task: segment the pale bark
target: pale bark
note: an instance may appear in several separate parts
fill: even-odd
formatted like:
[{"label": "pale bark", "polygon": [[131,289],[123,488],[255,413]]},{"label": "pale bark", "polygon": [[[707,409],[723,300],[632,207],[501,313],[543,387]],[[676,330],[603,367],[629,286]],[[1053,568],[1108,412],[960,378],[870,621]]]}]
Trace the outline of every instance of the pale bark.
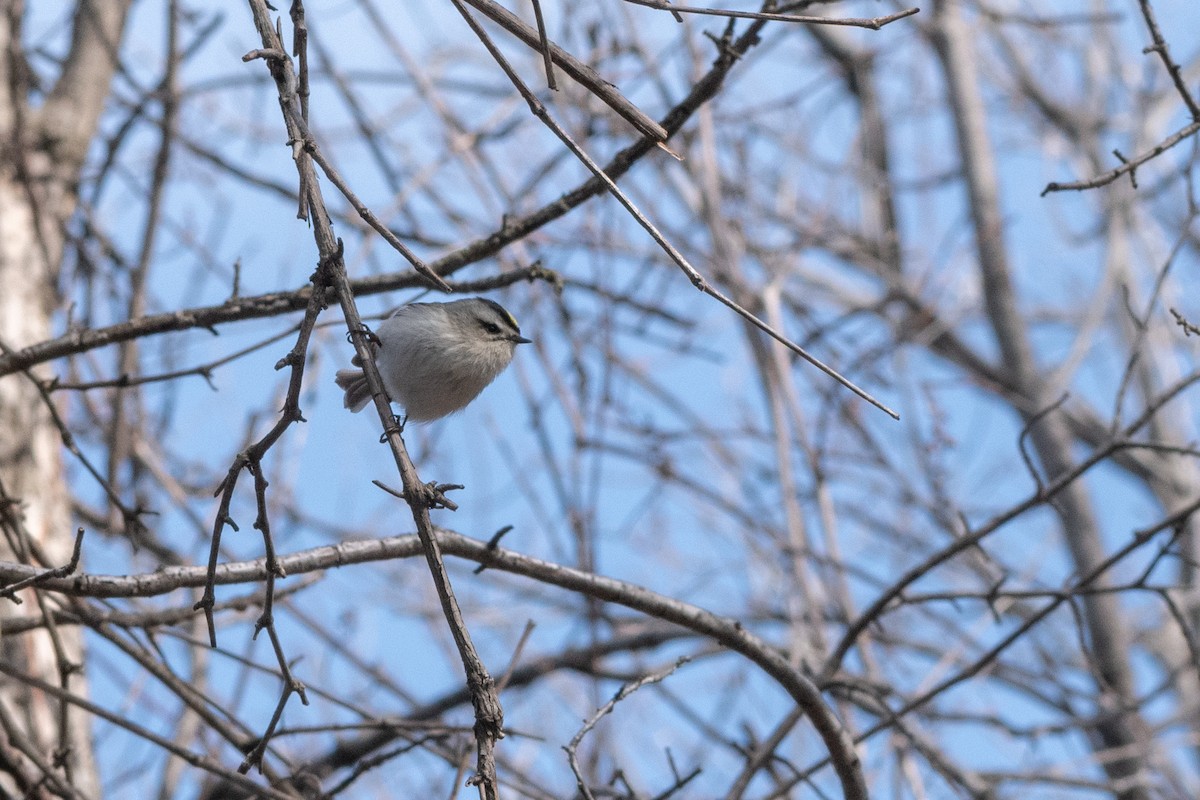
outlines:
[{"label": "pale bark", "polygon": [[[61,308],[57,282],[64,251],[66,226],[76,207],[76,186],[87,149],[96,133],[116,65],[115,58],[129,2],[80,3],[74,21],[71,47],[58,80],[41,108],[30,107],[21,44],[22,3],[15,0],[0,5],[0,122],[0,288],[0,341],[5,349],[18,349],[51,337],[53,315]],[[0,558],[55,567],[69,560],[73,539],[70,501],[62,456],[62,438],[31,376],[18,374],[0,381],[0,498],[13,513],[6,516]],[[57,748],[71,748],[58,777],[84,797],[100,796],[87,718],[78,711],[65,712],[56,700],[7,679],[0,683],[0,703],[17,731],[9,730],[9,738],[24,735],[26,747],[52,764]],[[1,658],[24,673],[86,695],[84,674],[70,671],[84,664],[82,631],[70,628],[2,640]],[[43,777],[34,762],[9,748],[0,787],[13,792]],[[39,609],[39,598],[27,590],[20,610]],[[11,602],[0,603],[0,618],[19,613]],[[60,601],[42,597],[49,609]],[[34,369],[32,375],[45,377],[45,370]]]}]

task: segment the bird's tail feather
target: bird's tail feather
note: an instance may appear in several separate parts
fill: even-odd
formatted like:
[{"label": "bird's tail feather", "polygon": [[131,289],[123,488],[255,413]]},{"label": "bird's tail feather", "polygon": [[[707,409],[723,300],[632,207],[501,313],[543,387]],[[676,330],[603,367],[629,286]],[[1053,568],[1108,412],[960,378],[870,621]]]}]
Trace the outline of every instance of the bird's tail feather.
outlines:
[{"label": "bird's tail feather", "polygon": [[356,413],[362,410],[371,398],[370,390],[364,371],[357,369],[337,370],[335,377],[336,384],[345,391],[344,400],[344,407]]}]

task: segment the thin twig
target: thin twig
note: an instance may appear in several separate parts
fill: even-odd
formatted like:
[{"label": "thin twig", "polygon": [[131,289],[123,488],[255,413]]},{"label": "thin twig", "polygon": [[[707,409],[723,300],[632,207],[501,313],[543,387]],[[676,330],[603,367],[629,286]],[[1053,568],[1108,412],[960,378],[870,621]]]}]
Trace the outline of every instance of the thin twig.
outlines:
[{"label": "thin twig", "polygon": [[508,683],[511,679],[525,647],[536,625],[532,620],[527,620],[526,624],[513,651],[508,667],[497,683],[497,693],[503,692]]},{"label": "thin twig", "polygon": [[644,686],[662,681],[691,660],[686,657],[680,657],[670,666],[623,685],[608,702],[601,706],[593,716],[589,718],[563,749],[566,751],[570,767],[577,780],[578,789],[587,800],[596,800],[583,777],[577,758],[577,750],[584,737],[606,716],[612,712],[618,703]]},{"label": "thin twig", "polygon": [[918,13],[920,8],[912,7],[886,16],[870,18],[845,18],[797,15],[785,13],[767,12],[755,12],[726,9],[700,8],[683,6],[663,0],[623,0],[629,3],[671,12],[676,15],[683,13],[731,18],[855,27],[877,30],[891,23]]},{"label": "thin twig", "polygon": [[465,0],[468,4],[518,38],[529,47],[543,53],[549,52],[552,61],[568,75],[605,103],[643,134],[654,142],[665,142],[669,136],[668,130],[643,112],[610,83],[597,74],[593,69],[550,41],[542,39],[537,31],[507,9],[492,0]]},{"label": "thin twig", "polygon": [[1153,44],[1142,51],[1145,53],[1156,52],[1162,61],[1176,89],[1186,106],[1193,120],[1200,121],[1200,105],[1189,89],[1183,76],[1181,67],[1171,57],[1168,46],[1159,28],[1151,3],[1147,0],[1138,0],[1145,21],[1152,38]]},{"label": "thin twig", "polygon": [[1174,308],[1170,308],[1169,311],[1173,317],[1176,324],[1183,329],[1185,337],[1193,335],[1200,336],[1200,327],[1190,322],[1179,312]]},{"label": "thin twig", "polygon": [[1135,158],[1123,160],[1122,165],[1108,172],[1090,179],[1064,183],[1050,182],[1041,193],[1041,197],[1053,192],[1072,190],[1079,191],[1105,186],[1126,174],[1134,175],[1138,167],[1155,158],[1200,131],[1200,121],[1194,121],[1167,138],[1150,150]]},{"label": "thin twig", "polygon": [[1018,446],[1021,457],[1036,486],[1039,493],[1045,490],[1044,483],[1027,448],[1027,440],[1031,431],[1042,418],[1061,407],[1069,399],[1069,393],[1065,392],[1059,399],[1031,416],[1026,422],[1018,438]]},{"label": "thin twig", "polygon": [[553,91],[558,91],[553,66],[553,60],[548,41],[540,0],[532,0],[539,39],[547,81],[547,87]]},{"label": "thin twig", "polygon": [[[15,593],[29,586],[37,585],[51,579],[64,577],[72,574],[78,566],[81,554],[81,548],[85,530],[81,526],[77,530],[71,558],[67,563],[59,567],[47,570],[7,586],[0,587],[0,597],[5,597],[11,600],[14,604],[19,605],[23,602]],[[7,619],[5,625],[5,631],[8,632]]]}]

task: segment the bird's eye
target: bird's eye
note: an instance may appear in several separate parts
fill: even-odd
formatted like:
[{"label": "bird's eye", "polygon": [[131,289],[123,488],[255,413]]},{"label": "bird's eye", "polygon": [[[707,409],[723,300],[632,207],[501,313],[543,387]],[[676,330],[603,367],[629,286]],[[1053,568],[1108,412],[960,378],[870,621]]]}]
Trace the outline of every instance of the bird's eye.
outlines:
[{"label": "bird's eye", "polygon": [[482,324],[485,330],[490,334],[496,335],[500,333],[500,327],[494,323],[485,321]]}]

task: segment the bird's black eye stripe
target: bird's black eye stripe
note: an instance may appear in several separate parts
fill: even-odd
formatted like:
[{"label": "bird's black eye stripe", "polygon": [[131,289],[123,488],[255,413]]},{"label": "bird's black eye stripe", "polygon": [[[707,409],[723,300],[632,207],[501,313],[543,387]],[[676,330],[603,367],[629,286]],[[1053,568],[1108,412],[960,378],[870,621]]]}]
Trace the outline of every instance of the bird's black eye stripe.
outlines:
[{"label": "bird's black eye stripe", "polygon": [[[506,326],[510,327],[513,332],[520,333],[519,327],[516,321],[510,313],[496,302],[486,298],[476,298],[493,309]],[[493,324],[493,328],[487,328],[490,333],[497,333],[500,331],[500,327]],[[482,318],[479,318],[482,323]]]},{"label": "bird's black eye stripe", "polygon": [[487,333],[495,335],[500,333],[500,327],[491,321],[480,319],[476,319]]}]

